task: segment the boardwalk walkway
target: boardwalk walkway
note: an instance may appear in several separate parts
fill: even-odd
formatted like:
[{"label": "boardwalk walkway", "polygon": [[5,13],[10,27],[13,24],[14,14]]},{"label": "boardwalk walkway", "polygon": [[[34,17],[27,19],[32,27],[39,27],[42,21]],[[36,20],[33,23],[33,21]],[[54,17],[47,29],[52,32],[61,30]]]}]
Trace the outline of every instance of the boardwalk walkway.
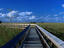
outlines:
[{"label": "boardwalk walkway", "polygon": [[[28,26],[23,30],[23,31],[18,34],[18,35],[8,42],[3,46],[0,48],[64,48],[64,41],[61,40],[52,34],[47,31],[41,27],[37,25],[33,24],[32,24]],[[24,26],[25,26],[25,25],[24,24]]]},{"label": "boardwalk walkway", "polygon": [[24,42],[23,48],[43,48],[43,47],[40,40],[38,35],[35,29],[36,28],[31,28],[30,32],[27,38]]}]

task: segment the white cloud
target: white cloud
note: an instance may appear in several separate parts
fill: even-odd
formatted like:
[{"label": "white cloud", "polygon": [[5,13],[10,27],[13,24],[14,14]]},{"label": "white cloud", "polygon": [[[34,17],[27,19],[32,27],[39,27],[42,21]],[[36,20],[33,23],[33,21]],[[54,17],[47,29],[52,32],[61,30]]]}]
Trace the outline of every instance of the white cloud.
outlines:
[{"label": "white cloud", "polygon": [[5,17],[6,15],[7,14],[0,13],[0,17]]},{"label": "white cloud", "polygon": [[21,16],[25,16],[25,13],[24,12],[20,12],[19,15]]},{"label": "white cloud", "polygon": [[[13,10],[7,13],[0,13],[0,19],[2,21],[3,20],[4,21],[12,22],[13,21],[14,22],[14,21],[17,21],[17,22],[20,21],[21,22],[21,21],[24,22],[24,21],[28,21],[28,20],[35,19],[35,16],[32,16],[32,12],[19,12],[19,11],[15,11],[15,10]],[[2,19],[2,18],[4,18]],[[3,19],[4,19],[4,20]],[[11,19],[11,20],[10,20]]]},{"label": "white cloud", "polygon": [[2,16],[6,16],[6,14],[2,14]]},{"label": "white cloud", "polygon": [[20,12],[19,15],[22,16],[28,16],[32,14],[32,12]]},{"label": "white cloud", "polygon": [[11,17],[16,17],[18,15],[18,11],[12,11],[6,14],[8,15],[6,16]]},{"label": "white cloud", "polygon": [[31,15],[33,13],[31,12],[26,12],[25,11],[26,15]]},{"label": "white cloud", "polygon": [[35,16],[31,16],[31,17],[28,18],[30,19],[35,19],[36,17]]},{"label": "white cloud", "polygon": [[63,9],[64,8],[64,4],[62,4]]}]

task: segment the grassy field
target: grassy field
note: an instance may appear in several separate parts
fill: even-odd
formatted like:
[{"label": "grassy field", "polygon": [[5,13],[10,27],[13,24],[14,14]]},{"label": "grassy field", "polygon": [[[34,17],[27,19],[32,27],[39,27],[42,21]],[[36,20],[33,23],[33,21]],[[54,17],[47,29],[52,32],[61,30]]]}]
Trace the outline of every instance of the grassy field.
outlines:
[{"label": "grassy field", "polygon": [[38,23],[38,25],[39,25],[48,31],[56,36],[64,41],[64,23]]},{"label": "grassy field", "polygon": [[21,32],[21,29],[15,28],[10,28],[7,26],[0,25],[0,46],[4,45],[6,43],[10,40],[20,32]]}]

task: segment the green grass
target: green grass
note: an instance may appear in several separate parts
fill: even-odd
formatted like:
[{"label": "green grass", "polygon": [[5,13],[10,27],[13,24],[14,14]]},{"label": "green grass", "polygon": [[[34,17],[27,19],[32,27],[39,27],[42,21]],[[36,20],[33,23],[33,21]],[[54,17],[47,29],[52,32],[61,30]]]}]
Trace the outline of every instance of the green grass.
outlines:
[{"label": "green grass", "polygon": [[38,23],[38,25],[39,25],[48,31],[56,36],[64,41],[64,23]]},{"label": "green grass", "polygon": [[15,28],[10,28],[6,26],[0,25],[0,46],[3,46],[5,44],[14,37],[20,32],[21,32],[21,29]]}]

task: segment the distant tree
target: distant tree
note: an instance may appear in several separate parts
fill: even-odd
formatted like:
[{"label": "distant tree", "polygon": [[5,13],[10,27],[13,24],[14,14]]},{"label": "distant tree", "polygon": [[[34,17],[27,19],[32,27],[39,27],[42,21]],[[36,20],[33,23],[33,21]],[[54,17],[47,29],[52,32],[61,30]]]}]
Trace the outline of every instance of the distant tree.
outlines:
[{"label": "distant tree", "polygon": [[1,24],[3,22],[1,21],[0,21]]}]

